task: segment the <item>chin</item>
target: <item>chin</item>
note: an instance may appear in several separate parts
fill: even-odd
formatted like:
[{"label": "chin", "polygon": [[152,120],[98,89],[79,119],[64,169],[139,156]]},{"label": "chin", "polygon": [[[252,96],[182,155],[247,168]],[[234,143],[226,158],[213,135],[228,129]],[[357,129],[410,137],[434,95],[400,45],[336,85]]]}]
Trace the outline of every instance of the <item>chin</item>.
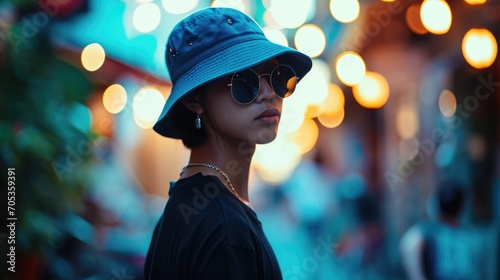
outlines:
[{"label": "chin", "polygon": [[275,139],[277,135],[277,127],[266,127],[268,128],[263,128],[259,130],[255,137],[251,137],[254,139],[255,144],[267,144],[275,140]]}]

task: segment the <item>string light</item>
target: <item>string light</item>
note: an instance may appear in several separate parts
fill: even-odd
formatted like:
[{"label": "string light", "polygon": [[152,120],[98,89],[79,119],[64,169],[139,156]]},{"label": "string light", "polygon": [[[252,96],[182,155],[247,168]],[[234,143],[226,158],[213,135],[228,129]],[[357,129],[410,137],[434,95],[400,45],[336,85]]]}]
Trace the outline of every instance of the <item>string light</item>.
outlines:
[{"label": "string light", "polygon": [[108,87],[105,91],[103,95],[102,101],[104,106],[107,111],[113,114],[117,114],[123,110],[126,104],[127,100],[127,96],[126,91],[121,85],[117,84],[113,84]]},{"label": "string light", "polygon": [[366,71],[366,67],[364,61],[359,54],[351,51],[346,51],[338,56],[335,64],[337,76],[339,77],[340,81],[346,85],[352,86],[360,82],[364,78]]},{"label": "string light", "polygon": [[498,47],[496,40],[492,33],[488,29],[479,28],[481,29],[473,28],[466,33],[463,39],[462,44],[462,52],[464,57],[469,64],[474,67],[480,69],[486,68],[492,65],[495,60],[497,55]]},{"label": "string light", "polygon": [[322,29],[318,26],[313,24],[307,24],[300,27],[297,31],[295,35],[295,44],[298,50],[308,55],[313,58],[321,55],[325,48],[326,44],[326,39]]},{"label": "string light", "polygon": [[356,101],[361,105],[366,108],[376,109],[382,107],[387,101],[389,97],[389,86],[387,81],[381,74],[374,72],[367,71],[362,81],[359,83],[353,86],[353,94]]},{"label": "string light", "polygon": [[151,128],[157,120],[162,111],[165,100],[163,96],[156,88],[152,87],[145,87],[140,89],[135,95],[133,99],[133,113],[136,124],[140,127],[144,129]]},{"label": "string light", "polygon": [[424,0],[421,6],[420,13],[421,20],[425,28],[430,32],[436,34],[444,34],[448,32],[451,26],[452,20],[452,15],[451,10],[448,4],[443,0]]},{"label": "string light", "polygon": [[344,23],[349,23],[355,21],[359,17],[360,7],[358,0],[331,0],[329,5],[330,11],[333,17],[338,21]]},{"label": "string light", "polygon": [[142,4],[138,6],[134,11],[132,17],[132,21],[133,25],[139,32],[144,33],[148,33],[154,30],[159,25],[161,18],[161,12],[159,7],[154,3],[145,3],[147,4]]},{"label": "string light", "polygon": [[84,68],[87,70],[92,72],[97,70],[103,65],[106,56],[103,48],[100,44],[96,43],[94,43],[87,45],[82,51],[81,58],[81,62]]}]

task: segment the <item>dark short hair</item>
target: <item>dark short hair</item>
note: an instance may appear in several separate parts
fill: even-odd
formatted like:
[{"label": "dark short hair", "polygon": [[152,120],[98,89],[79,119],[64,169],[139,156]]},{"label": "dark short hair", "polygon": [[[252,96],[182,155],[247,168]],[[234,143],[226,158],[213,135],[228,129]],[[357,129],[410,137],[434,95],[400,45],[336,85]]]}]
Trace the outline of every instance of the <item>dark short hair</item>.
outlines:
[{"label": "dark short hair", "polygon": [[439,207],[441,215],[445,217],[451,217],[453,218],[458,217],[462,209],[464,202],[464,191],[462,186],[457,182],[445,182],[440,185],[439,194],[438,192]]},{"label": "dark short hair", "polygon": [[[173,112],[174,120],[172,123],[172,130],[179,135],[184,145],[185,146],[190,149],[197,147],[201,145],[205,142],[208,137],[208,135],[203,125],[199,130],[195,126],[195,121],[197,114],[186,108],[182,103],[183,102],[179,102],[172,108]],[[202,93],[202,88],[196,90],[184,98],[192,98],[196,95]]]}]

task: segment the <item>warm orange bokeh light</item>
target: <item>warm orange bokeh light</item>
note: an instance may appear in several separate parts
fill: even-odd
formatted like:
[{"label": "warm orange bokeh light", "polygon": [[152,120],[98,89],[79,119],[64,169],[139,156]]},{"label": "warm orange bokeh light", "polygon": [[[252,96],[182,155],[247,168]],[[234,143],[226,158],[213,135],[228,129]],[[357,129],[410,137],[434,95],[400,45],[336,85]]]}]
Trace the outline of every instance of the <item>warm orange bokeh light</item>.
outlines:
[{"label": "warm orange bokeh light", "polygon": [[486,3],[488,1],[486,0],[466,0],[464,1],[470,5],[481,5]]},{"label": "warm orange bokeh light", "polygon": [[81,62],[83,67],[87,70],[92,72],[97,70],[102,66],[104,62],[106,57],[105,52],[103,48],[100,44],[96,43],[93,43],[88,45],[82,50],[81,57]]},{"label": "warm orange bokeh light", "polygon": [[347,51],[340,54],[337,58],[335,64],[335,69],[338,77],[341,82],[348,86],[352,86],[360,82],[364,78],[366,71],[366,66],[364,61],[360,55],[352,51]]},{"label": "warm orange bokeh light", "polygon": [[438,35],[447,33],[451,27],[452,21],[452,15],[451,10],[449,6],[446,1],[440,0],[424,0],[421,6],[420,13],[421,20],[425,28],[430,32]]},{"label": "warm orange bokeh light", "polygon": [[439,107],[440,111],[443,116],[448,117],[452,116],[456,112],[457,104],[456,98],[454,94],[451,91],[447,90],[443,90],[439,98]]},{"label": "warm orange bokeh light", "polygon": [[116,114],[122,111],[126,105],[127,99],[127,94],[125,89],[121,85],[117,84],[113,84],[108,87],[105,91],[102,98],[103,104],[106,110],[112,114]]},{"label": "warm orange bokeh light", "polygon": [[492,65],[495,60],[497,55],[498,47],[496,40],[492,33],[489,30],[481,28],[482,29],[473,28],[468,31],[465,35],[462,42],[462,52],[464,57],[469,64],[474,67],[478,69],[486,68]]},{"label": "warm orange bokeh light", "polygon": [[329,113],[327,112],[322,114],[318,117],[318,121],[325,127],[329,128],[333,128],[337,127],[343,122],[345,115],[345,111],[343,107],[342,106],[341,111],[334,113]]},{"label": "warm orange bokeh light", "polygon": [[352,22],[358,18],[360,13],[360,5],[358,0],[330,0],[329,6],[331,15],[338,21],[344,23],[348,23]]},{"label": "warm orange bokeh light", "polygon": [[424,26],[421,20],[420,16],[420,12],[421,4],[419,4],[415,3],[408,7],[405,17],[407,25],[411,31],[417,34],[422,35],[423,35],[429,32],[427,30]]},{"label": "warm orange bokeh light", "polygon": [[420,126],[419,121],[417,114],[416,108],[412,106],[407,105],[401,107],[398,111],[396,118],[396,129],[400,137],[404,139],[414,138],[418,131]]},{"label": "warm orange bokeh light", "polygon": [[310,118],[305,117],[303,122],[299,129],[292,133],[285,135],[285,139],[296,145],[299,149],[302,155],[306,153],[312,149],[316,143],[319,135],[319,130],[317,125],[315,121]]},{"label": "warm orange bokeh light", "polygon": [[379,108],[385,105],[389,97],[389,86],[387,81],[381,74],[374,72],[367,71],[364,79],[358,84],[353,87],[353,94],[356,101],[362,106],[366,108],[375,109]]}]

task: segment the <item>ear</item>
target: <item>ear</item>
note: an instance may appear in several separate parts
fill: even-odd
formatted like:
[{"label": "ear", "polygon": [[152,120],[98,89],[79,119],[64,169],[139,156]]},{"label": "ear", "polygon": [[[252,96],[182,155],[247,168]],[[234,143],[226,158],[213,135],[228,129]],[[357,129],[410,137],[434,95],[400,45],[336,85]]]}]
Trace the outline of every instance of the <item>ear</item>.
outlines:
[{"label": "ear", "polygon": [[203,108],[200,96],[198,95],[200,94],[193,94],[195,95],[188,96],[184,98],[181,99],[181,102],[184,107],[193,112],[201,115],[203,112]]}]

